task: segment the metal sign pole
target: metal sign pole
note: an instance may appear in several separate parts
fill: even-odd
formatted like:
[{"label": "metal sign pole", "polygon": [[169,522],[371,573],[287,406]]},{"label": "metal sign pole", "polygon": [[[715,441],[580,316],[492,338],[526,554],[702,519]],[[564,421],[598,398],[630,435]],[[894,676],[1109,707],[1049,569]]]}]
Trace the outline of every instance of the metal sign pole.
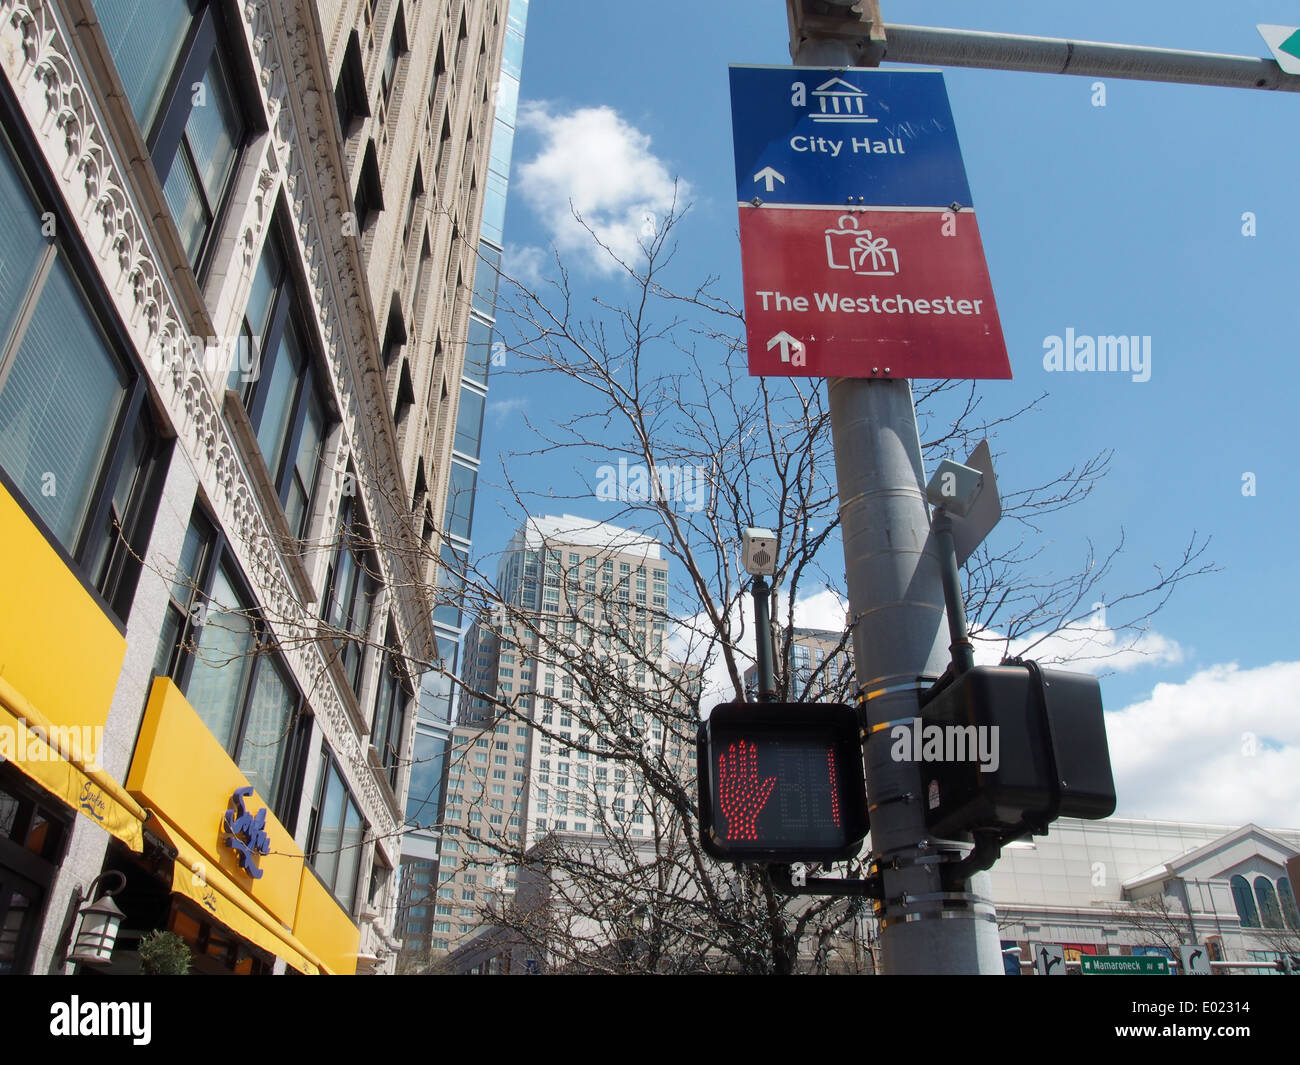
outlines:
[{"label": "metal sign pole", "polygon": [[[871,848],[882,869],[881,970],[886,973],[1003,973],[1001,946],[991,903],[980,905],[945,894],[926,839],[919,767],[913,762],[891,760],[888,723],[909,722],[919,714],[919,676],[937,676],[946,666],[944,601],[940,561],[931,539],[921,448],[909,381],[835,378],[828,383],[848,592],[853,625],[855,666],[872,736],[866,746],[866,771],[871,810]],[[844,67],[854,63],[854,49],[839,39],[793,39],[792,56],[797,66]],[[989,898],[989,874],[979,873],[969,880],[967,894]]]}]

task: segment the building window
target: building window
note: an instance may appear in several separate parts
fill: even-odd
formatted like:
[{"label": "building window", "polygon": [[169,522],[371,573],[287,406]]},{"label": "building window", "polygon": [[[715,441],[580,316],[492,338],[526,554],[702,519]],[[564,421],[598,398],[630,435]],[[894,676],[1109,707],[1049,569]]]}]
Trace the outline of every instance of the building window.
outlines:
[{"label": "building window", "polygon": [[354,694],[359,694],[374,601],[379,591],[378,566],[372,551],[370,532],[360,513],[356,496],[346,496],[340,508],[335,553],[327,573],[323,617],[338,635],[334,640],[337,655]]},{"label": "building window", "polygon": [[1283,877],[1278,880],[1278,892],[1282,914],[1285,920],[1287,927],[1294,931],[1300,931],[1300,911],[1297,907],[1297,901],[1289,878]]},{"label": "building window", "polygon": [[375,141],[371,138],[367,143],[355,198],[356,224],[358,232],[365,232],[384,208],[381,180]]},{"label": "building window", "polygon": [[353,912],[358,874],[366,828],[358,806],[350,794],[339,769],[326,747],[322,752],[322,773],[313,801],[308,834],[308,858],[317,873],[349,916]]},{"label": "building window", "polygon": [[209,246],[215,243],[216,220],[237,165],[246,130],[219,53],[214,50],[197,88],[184,90],[191,95],[193,104],[170,159],[161,159],[155,153],[155,164],[190,263],[197,274]]},{"label": "building window", "polygon": [[[147,410],[145,377],[116,352],[125,348],[104,325],[115,320],[100,315],[74,275],[72,249],[43,235],[37,200],[54,198],[33,196],[12,160],[7,141],[0,133],[0,214],[6,230],[0,248],[0,468],[51,540],[61,546],[120,618],[127,617],[165,466],[164,448]],[[59,232],[73,232],[71,224],[55,226]]]},{"label": "building window", "polygon": [[349,37],[345,50],[343,62],[335,88],[335,104],[343,139],[348,139],[362,119],[370,115],[363,63],[358,33],[354,28]]},{"label": "building window", "polygon": [[304,702],[278,653],[233,561],[211,523],[196,510],[186,536],[166,612],[155,668],[159,673],[172,676],[202,720],[281,820],[290,821],[297,804],[309,718]]},{"label": "building window", "polygon": [[15,783],[0,787],[0,974],[29,973],[39,944],[49,890],[54,883],[65,854],[72,814],[60,803],[48,803],[44,792]]},{"label": "building window", "polygon": [[481,384],[487,384],[493,343],[493,334],[491,326],[476,316],[471,316],[467,337],[463,370],[464,376]]},{"label": "building window", "polygon": [[295,286],[286,265],[288,260],[278,239],[268,238],[250,295],[244,326],[258,350],[258,372],[245,384],[243,399],[270,477],[284,510],[291,534],[300,538],[306,533],[312,499],[321,464],[322,444],[331,423],[316,360],[304,339],[313,334],[303,326],[311,319],[302,313]]},{"label": "building window", "polygon": [[1231,878],[1231,888],[1235,905],[1242,928],[1260,928],[1259,916],[1249,884],[1243,876],[1238,875]]},{"label": "building window", "polygon": [[1256,876],[1254,883],[1254,887],[1263,927],[1271,929],[1280,929],[1284,926],[1275,890],[1270,880],[1263,876]]},{"label": "building window", "polygon": [[476,460],[480,455],[485,399],[483,394],[462,384],[454,441],[454,449]]},{"label": "building window", "polygon": [[128,101],[141,129],[147,133],[157,114],[171,75],[195,20],[190,4],[173,0],[161,3],[156,0],[94,0],[95,13],[126,91]]},{"label": "building window", "polygon": [[381,76],[381,88],[385,109],[389,107],[397,78],[398,61],[408,51],[403,13],[400,4],[397,9]]},{"label": "building window", "polygon": [[217,220],[232,183],[249,129],[229,67],[222,58],[235,52],[224,46],[212,6],[196,1],[163,3],[153,0],[95,0],[96,15],[147,145],[191,266],[198,274],[216,244]]},{"label": "building window", "polygon": [[390,784],[396,791],[406,716],[406,708],[412,695],[412,689],[402,664],[403,660],[397,646],[395,633],[390,623],[387,645],[383,658],[379,688],[372,728],[372,744],[379,751],[382,763],[388,771]]},{"label": "building window", "polygon": [[477,476],[476,471],[454,460],[451,465],[446,504],[446,529],[450,534],[465,540],[470,540]]}]

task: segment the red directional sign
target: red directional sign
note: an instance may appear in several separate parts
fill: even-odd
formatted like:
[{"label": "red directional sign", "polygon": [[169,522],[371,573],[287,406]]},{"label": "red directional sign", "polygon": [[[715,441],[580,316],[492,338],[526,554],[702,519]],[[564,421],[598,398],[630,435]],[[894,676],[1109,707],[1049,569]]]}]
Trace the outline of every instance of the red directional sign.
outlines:
[{"label": "red directional sign", "polygon": [[740,206],[740,228],[750,375],[837,377],[1007,379],[1012,375],[975,216],[971,211]]}]

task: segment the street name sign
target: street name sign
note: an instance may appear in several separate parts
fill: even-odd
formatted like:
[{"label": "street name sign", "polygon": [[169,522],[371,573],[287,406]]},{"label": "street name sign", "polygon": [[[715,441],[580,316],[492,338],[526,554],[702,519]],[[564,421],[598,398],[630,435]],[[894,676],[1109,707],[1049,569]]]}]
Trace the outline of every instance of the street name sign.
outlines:
[{"label": "street name sign", "polygon": [[1265,40],[1280,68],[1287,74],[1300,75],[1300,27],[1294,27],[1258,24],[1257,29]]},{"label": "street name sign", "polygon": [[730,75],[738,200],[746,203],[757,197],[768,204],[861,204],[929,207],[972,204],[942,73],[937,71],[731,66]]},{"label": "street name sign", "polygon": [[1155,955],[1135,956],[1098,956],[1082,955],[1080,959],[1081,975],[1118,974],[1145,975],[1169,975],[1169,962],[1165,957]]},{"label": "street name sign", "polygon": [[886,378],[1010,378],[1011,371],[942,74],[934,71],[733,66],[730,71],[750,375]]},{"label": "street name sign", "polygon": [[1009,378],[1011,374],[975,215],[899,210],[790,209],[741,207],[740,227],[750,374],[855,377]]}]

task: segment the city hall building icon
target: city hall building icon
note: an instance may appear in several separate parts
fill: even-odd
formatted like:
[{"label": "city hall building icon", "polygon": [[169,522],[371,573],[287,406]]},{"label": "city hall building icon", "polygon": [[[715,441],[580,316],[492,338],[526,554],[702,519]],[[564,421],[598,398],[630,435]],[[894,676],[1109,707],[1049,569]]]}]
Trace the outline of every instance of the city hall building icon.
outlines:
[{"label": "city hall building icon", "polygon": [[837,270],[848,270],[860,276],[896,276],[900,271],[897,251],[889,246],[887,238],[873,235],[872,231],[859,229],[858,219],[851,214],[839,217],[835,227],[824,230],[828,267]]},{"label": "city hall building icon", "polygon": [[866,114],[866,103],[867,94],[862,90],[837,77],[829,80],[813,90],[812,95],[817,99],[819,110],[811,115],[812,121],[818,123],[875,123],[879,120]]}]

